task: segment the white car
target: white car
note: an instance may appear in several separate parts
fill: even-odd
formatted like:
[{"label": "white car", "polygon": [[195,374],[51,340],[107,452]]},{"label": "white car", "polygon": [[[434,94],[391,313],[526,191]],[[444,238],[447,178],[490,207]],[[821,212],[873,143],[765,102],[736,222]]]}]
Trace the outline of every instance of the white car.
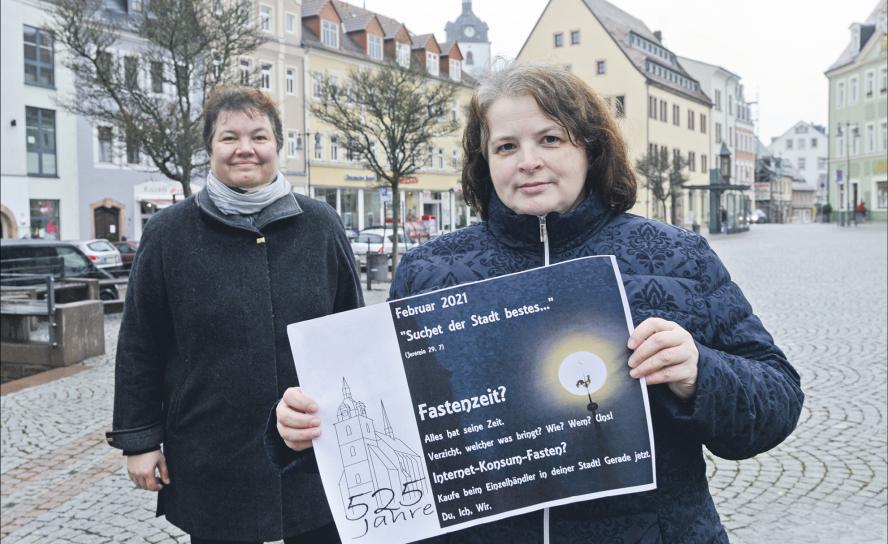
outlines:
[{"label": "white car", "polygon": [[[388,262],[391,267],[391,255],[393,244],[393,234],[391,228],[374,228],[366,228],[360,232],[355,239],[351,241],[351,248],[361,268],[366,267],[368,252],[384,254],[388,255]],[[399,229],[398,237],[399,241],[398,250],[399,255],[403,255],[407,250],[417,245],[417,243],[405,235],[403,229]]]},{"label": "white car", "polygon": [[90,240],[77,240],[69,242],[78,247],[97,267],[102,269],[121,268],[123,264],[121,255],[118,249],[110,242],[104,239],[94,239]]}]

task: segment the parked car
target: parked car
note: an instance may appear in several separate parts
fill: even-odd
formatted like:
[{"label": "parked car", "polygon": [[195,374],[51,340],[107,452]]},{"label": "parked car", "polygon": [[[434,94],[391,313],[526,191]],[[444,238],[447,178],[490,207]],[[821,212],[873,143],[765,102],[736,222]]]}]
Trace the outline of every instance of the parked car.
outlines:
[{"label": "parked car", "polygon": [[[366,267],[366,256],[368,252],[383,253],[389,255],[389,262],[391,267],[390,256],[393,245],[393,234],[390,227],[372,227],[360,231],[356,239],[351,242],[351,247],[359,264],[362,268]],[[403,232],[403,230],[399,230],[398,236],[399,244],[398,251],[399,255],[403,255],[407,250],[417,245],[417,242],[412,239]]]},{"label": "parked car", "polygon": [[768,223],[767,214],[763,210],[759,209],[755,209],[754,211],[750,213],[748,219],[750,223]]},{"label": "parked car", "polygon": [[122,241],[113,242],[114,246],[120,253],[123,268],[127,270],[131,269],[139,244],[138,242],[126,240]]},{"label": "parked car", "polygon": [[[43,284],[47,275],[51,275],[57,280],[63,280],[67,278],[91,278],[101,280],[112,280],[113,276],[107,270],[99,268],[75,245],[70,242],[50,240],[28,239],[15,240],[4,239],[0,241],[0,284],[14,286]],[[117,288],[114,284],[100,284],[100,299],[105,300],[116,300],[120,297]]]},{"label": "parked car", "polygon": [[91,261],[99,268],[104,269],[112,269],[122,267],[123,263],[121,254],[115,246],[107,240],[103,239],[91,239],[89,240],[72,240],[71,243],[77,246],[87,257]]}]

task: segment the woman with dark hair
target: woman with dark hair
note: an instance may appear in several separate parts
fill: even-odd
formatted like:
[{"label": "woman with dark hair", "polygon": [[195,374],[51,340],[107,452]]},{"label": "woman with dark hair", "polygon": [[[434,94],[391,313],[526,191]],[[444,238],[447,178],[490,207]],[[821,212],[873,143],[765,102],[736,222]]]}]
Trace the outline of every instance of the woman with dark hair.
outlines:
[{"label": "woman with dark hair", "polygon": [[[798,377],[704,238],[689,231],[626,213],[635,204],[636,182],[620,132],[605,103],[582,80],[561,68],[515,65],[492,75],[479,87],[471,103],[464,138],[463,195],[485,221],[438,238],[407,253],[400,264],[389,295],[399,298],[589,255],[616,255],[635,326],[627,344],[632,351],[626,371],[635,378],[647,378],[656,451],[657,490],[576,503],[478,526],[440,537],[440,542],[507,543],[530,542],[728,542],[708,489],[703,447],[724,458],[743,459],[777,446],[794,429],[804,401]],[[277,409],[278,431],[292,449],[306,448],[317,429],[305,413],[311,402],[299,389],[289,389]]]},{"label": "woman with dark hair", "polygon": [[248,88],[222,88],[213,93],[206,104],[203,135],[211,162],[205,189],[155,215],[146,225],[132,269],[117,350],[113,431],[107,434],[108,443],[125,451],[129,476],[137,488],[159,492],[157,513],[192,536],[192,543],[284,541],[290,543],[339,542],[317,473],[280,473],[269,461],[262,442],[269,411],[287,386],[298,383],[286,333],[286,325],[363,305],[357,270],[341,222],[329,205],[293,193],[290,184],[277,167],[283,140],[281,121],[275,103],[260,91]]}]

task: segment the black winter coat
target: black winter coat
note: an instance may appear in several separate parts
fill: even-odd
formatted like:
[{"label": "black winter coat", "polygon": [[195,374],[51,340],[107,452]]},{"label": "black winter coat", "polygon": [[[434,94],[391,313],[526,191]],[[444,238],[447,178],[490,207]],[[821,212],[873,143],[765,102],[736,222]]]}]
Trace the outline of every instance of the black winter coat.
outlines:
[{"label": "black winter coat", "polygon": [[[552,544],[605,542],[610,543],[722,543],[728,541],[708,489],[702,446],[725,459],[746,459],[776,446],[795,428],[803,402],[799,378],[705,239],[692,232],[628,214],[612,215],[596,195],[590,195],[574,212],[546,216],[552,263],[590,255],[616,255],[635,326],[650,316],[675,321],[692,334],[699,350],[697,389],[693,400],[681,401],[664,385],[648,386],[656,452],[657,490],[613,497],[563,506],[482,525],[436,538],[433,542],[493,544],[542,543],[546,532]],[[492,194],[488,221],[441,237],[408,252],[400,264],[390,292],[393,299],[542,266],[544,253],[538,217],[514,214]]]},{"label": "black winter coat", "polygon": [[355,263],[338,216],[328,205],[293,193],[281,198],[251,218],[221,214],[204,191],[157,214],[147,223],[131,273],[117,350],[113,429],[108,435],[109,444],[127,451],[143,451],[162,444],[172,482],[159,493],[157,513],[186,532],[202,538],[269,541],[294,536],[332,522],[318,474],[292,471],[282,474],[270,463],[262,441],[269,413],[286,388],[298,383],[286,332],[287,325],[364,305]]}]

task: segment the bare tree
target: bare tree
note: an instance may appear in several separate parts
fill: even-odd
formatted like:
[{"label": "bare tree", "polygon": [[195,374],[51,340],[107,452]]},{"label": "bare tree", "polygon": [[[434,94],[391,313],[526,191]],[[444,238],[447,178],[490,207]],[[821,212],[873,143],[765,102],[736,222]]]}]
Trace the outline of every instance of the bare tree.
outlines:
[{"label": "bare tree", "polygon": [[419,68],[406,69],[394,63],[388,63],[373,69],[353,70],[341,84],[328,76],[320,77],[321,100],[311,105],[312,113],[319,119],[332,126],[346,143],[348,153],[360,160],[375,174],[378,186],[391,188],[393,229],[392,270],[398,266],[398,232],[400,217],[400,184],[402,179],[414,173],[431,159],[430,145],[434,139],[453,133],[460,125],[447,114],[457,92],[458,86],[431,77]]},{"label": "bare tree", "polygon": [[[128,150],[139,149],[164,176],[181,183],[185,197],[191,195],[191,178],[206,168],[208,162],[202,139],[202,110],[209,91],[219,85],[232,83],[238,73],[231,67],[235,59],[256,49],[266,40],[256,29],[249,2],[212,2],[205,0],[153,0],[144,3],[142,12],[122,13],[107,9],[105,0],[56,0],[52,13],[51,29],[57,41],[65,47],[64,63],[74,74],[76,83],[74,95],[60,99],[61,107],[86,117],[95,124],[109,126],[125,140]],[[116,59],[114,55],[125,36],[136,46],[132,53]]]},{"label": "bare tree", "polygon": [[[677,199],[680,195],[682,186],[688,181],[688,177],[683,171],[687,165],[687,161],[679,155],[675,155],[671,161],[665,148],[661,147],[659,151],[649,152],[636,161],[635,167],[636,171],[645,181],[645,186],[659,203],[658,209],[654,212],[657,217],[662,217],[665,222],[667,215],[667,200],[671,207],[669,215],[671,224],[677,224]],[[662,208],[662,215],[659,213]]]}]

